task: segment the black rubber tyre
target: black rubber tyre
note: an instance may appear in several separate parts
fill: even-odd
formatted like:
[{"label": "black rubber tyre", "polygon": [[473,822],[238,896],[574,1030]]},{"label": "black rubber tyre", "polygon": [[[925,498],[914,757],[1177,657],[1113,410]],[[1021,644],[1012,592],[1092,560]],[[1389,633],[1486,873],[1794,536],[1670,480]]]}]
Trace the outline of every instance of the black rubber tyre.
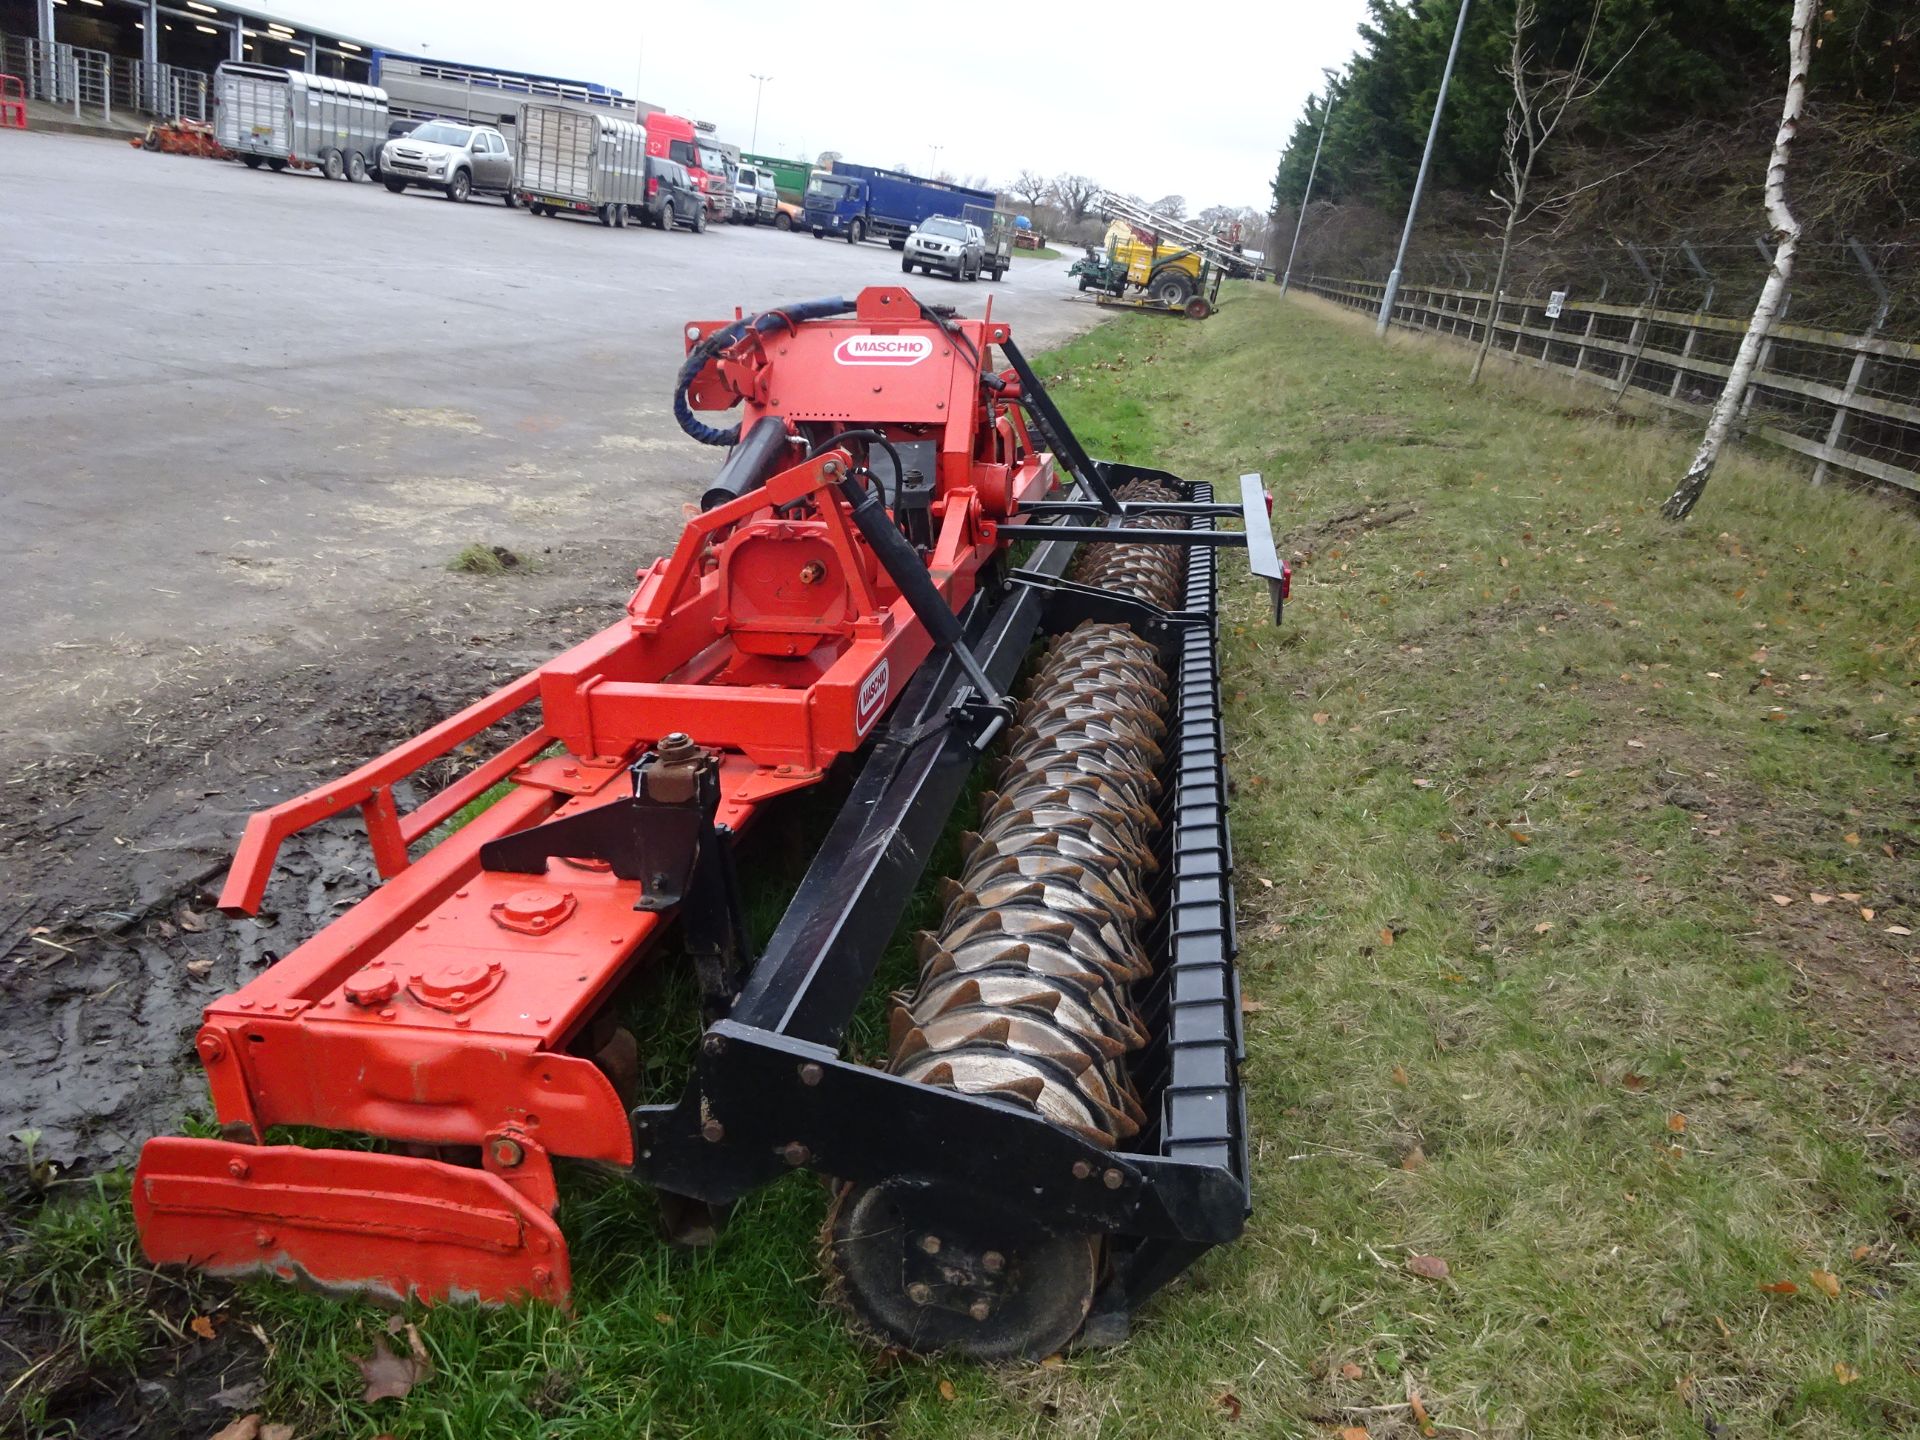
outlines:
[{"label": "black rubber tyre", "polygon": [[1151,280],[1147,291],[1149,299],[1176,309],[1183,309],[1195,293],[1192,277],[1182,270],[1164,270]]},{"label": "black rubber tyre", "polygon": [[863,222],[856,220],[850,224],[848,235],[848,244],[858,245],[865,239],[865,228]]},{"label": "black rubber tyre", "polygon": [[403,194],[408,188],[408,182],[404,180],[387,179],[382,182],[391,194]]},{"label": "black rubber tyre", "polygon": [[288,167],[288,161],[284,159],[268,159],[266,163],[269,169],[276,173],[284,172]]},{"label": "black rubber tyre", "polygon": [[348,153],[346,157],[346,175],[350,183],[361,183],[367,179],[369,172],[367,163],[362,153],[356,150]]},{"label": "black rubber tyre", "polygon": [[902,272],[906,274],[912,274],[914,270],[914,262],[908,257],[903,256],[901,264]]},{"label": "black rubber tyre", "polygon": [[898,251],[904,250],[905,243],[905,239],[893,239],[888,242],[891,249]]},{"label": "black rubber tyre", "polygon": [[1003,278],[1006,267],[1002,266],[996,266],[991,270],[990,275],[992,280],[997,283]]},{"label": "black rubber tyre", "polygon": [[818,240],[824,238],[824,231],[817,229],[811,231],[812,237]]},{"label": "black rubber tyre", "polygon": [[260,156],[248,154],[241,157],[245,166],[250,169],[258,169],[263,162]]},{"label": "black rubber tyre", "polygon": [[658,224],[661,230],[669,232],[676,227],[675,208],[671,200],[664,203],[660,211]]},{"label": "black rubber tyre", "polygon": [[468,171],[461,169],[455,171],[448,181],[445,198],[454,203],[465,203],[471,195],[472,185],[471,177]]},{"label": "black rubber tyre", "polygon": [[518,201],[516,193],[510,188],[502,194],[502,200],[505,207],[510,210],[516,208]]},{"label": "black rubber tyre", "polygon": [[694,233],[701,234],[705,232],[708,223],[706,210],[704,206],[695,211],[691,226]]},{"label": "black rubber tyre", "polygon": [[776,216],[774,223],[776,230],[783,232],[790,232],[794,226],[790,217],[783,212]]},{"label": "black rubber tyre", "polygon": [[321,167],[325,178],[331,181],[338,181],[345,179],[345,164],[343,154],[337,149],[329,148],[321,156]]}]

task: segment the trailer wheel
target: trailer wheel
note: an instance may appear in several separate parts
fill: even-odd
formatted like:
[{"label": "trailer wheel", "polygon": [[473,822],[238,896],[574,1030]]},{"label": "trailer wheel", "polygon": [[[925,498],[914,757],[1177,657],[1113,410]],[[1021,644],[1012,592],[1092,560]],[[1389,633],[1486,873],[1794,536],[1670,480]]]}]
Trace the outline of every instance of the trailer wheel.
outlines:
[{"label": "trailer wheel", "polygon": [[1191,277],[1181,270],[1168,269],[1153,277],[1149,285],[1148,294],[1150,299],[1174,309],[1182,309],[1195,294]]},{"label": "trailer wheel", "polygon": [[994,282],[998,282],[1003,278],[1007,266],[1001,265],[993,268],[991,273],[991,277]]},{"label": "trailer wheel", "polygon": [[258,169],[262,163],[262,158],[257,155],[248,154],[241,157],[245,166],[250,169]]},{"label": "trailer wheel", "polygon": [[863,222],[856,220],[850,224],[848,235],[848,243],[858,245],[865,237],[865,228]]},{"label": "trailer wheel", "polygon": [[267,159],[266,163],[269,169],[276,173],[284,172],[288,167],[288,162],[284,159]]},{"label": "trailer wheel", "polygon": [[1203,297],[1196,296],[1188,302],[1184,308],[1184,313],[1187,318],[1195,320],[1203,320],[1209,317],[1213,312],[1211,304]]},{"label": "trailer wheel", "polygon": [[337,149],[330,148],[323,152],[321,159],[321,167],[325,178],[331,181],[338,181],[345,178],[345,163],[341,152]]},{"label": "trailer wheel", "polygon": [[356,150],[348,153],[346,160],[346,168],[347,178],[350,183],[360,183],[368,179],[368,165],[362,153]]}]

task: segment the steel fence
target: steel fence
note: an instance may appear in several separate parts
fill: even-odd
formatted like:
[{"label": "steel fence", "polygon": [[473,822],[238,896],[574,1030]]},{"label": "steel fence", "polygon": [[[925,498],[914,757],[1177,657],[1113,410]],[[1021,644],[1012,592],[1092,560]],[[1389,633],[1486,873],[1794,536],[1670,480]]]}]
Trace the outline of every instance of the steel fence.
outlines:
[{"label": "steel fence", "polygon": [[[1391,319],[1399,327],[1478,345],[1491,324],[1496,354],[1690,413],[1705,415],[1722,389],[1748,324],[1743,318],[1657,308],[1652,290],[1643,304],[1572,299],[1562,293],[1501,296],[1497,311],[1491,293],[1442,285],[1402,283]],[[1920,345],[1884,335],[1891,299],[1883,292],[1870,320],[1856,332],[1777,322],[1770,330],[1743,407],[1745,429],[1814,461],[1816,483],[1834,467],[1920,493]],[[1311,275],[1297,287],[1369,314],[1378,313],[1385,292],[1383,282]]]},{"label": "steel fence", "polygon": [[123,116],[141,113],[165,119],[209,119],[210,77],[203,71],[109,55],[102,51],[0,33],[0,72],[20,77],[29,99],[70,108],[76,120],[93,114],[110,123],[117,109]]}]

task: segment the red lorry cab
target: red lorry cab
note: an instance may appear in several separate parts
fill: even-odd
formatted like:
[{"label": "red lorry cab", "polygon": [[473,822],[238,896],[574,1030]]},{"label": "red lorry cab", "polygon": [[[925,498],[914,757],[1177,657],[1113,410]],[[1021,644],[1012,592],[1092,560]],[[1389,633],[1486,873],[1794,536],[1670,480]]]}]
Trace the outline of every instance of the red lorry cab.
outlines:
[{"label": "red lorry cab", "polygon": [[731,184],[727,175],[724,154],[709,138],[698,131],[694,123],[682,117],[656,112],[645,117],[646,154],[676,160],[687,169],[696,186],[704,193],[710,217],[724,219],[731,202]]}]

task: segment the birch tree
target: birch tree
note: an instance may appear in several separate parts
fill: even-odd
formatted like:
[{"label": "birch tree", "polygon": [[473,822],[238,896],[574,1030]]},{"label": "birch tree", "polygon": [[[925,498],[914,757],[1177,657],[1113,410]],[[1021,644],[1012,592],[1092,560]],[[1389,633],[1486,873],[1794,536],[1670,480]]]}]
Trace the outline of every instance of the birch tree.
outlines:
[{"label": "birch tree", "polygon": [[1787,289],[1802,228],[1789,207],[1786,185],[1790,153],[1804,108],[1808,73],[1811,64],[1814,0],[1794,0],[1789,43],[1789,76],[1781,122],[1775,138],[1765,182],[1765,208],[1776,243],[1773,260],[1751,320],[1690,468],[1662,508],[1668,519],[1686,518],[1702,496],[1740,408],[1765,340]]},{"label": "birch tree", "polygon": [[1631,53],[1632,45],[1598,78],[1591,73],[1593,41],[1605,0],[1594,0],[1577,55],[1568,70],[1546,68],[1533,40],[1539,12],[1534,0],[1519,0],[1513,16],[1510,57],[1502,72],[1510,78],[1512,90],[1502,148],[1502,188],[1491,192],[1504,222],[1493,285],[1493,307],[1470,374],[1470,385],[1478,383],[1494,338],[1515,232],[1542,210],[1570,201],[1572,193],[1556,196],[1528,208],[1528,200],[1538,159],[1566,118],[1594,96]]}]

